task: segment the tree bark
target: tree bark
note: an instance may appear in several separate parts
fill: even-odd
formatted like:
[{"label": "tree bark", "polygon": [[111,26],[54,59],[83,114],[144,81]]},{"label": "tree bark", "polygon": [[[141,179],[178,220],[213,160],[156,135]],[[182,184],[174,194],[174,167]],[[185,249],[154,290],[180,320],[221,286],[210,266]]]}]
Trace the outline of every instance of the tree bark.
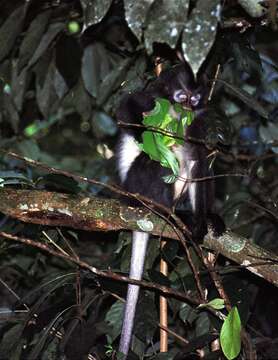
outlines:
[{"label": "tree bark", "polygon": [[[146,231],[146,226],[151,234],[167,238],[179,240],[177,230],[167,223],[157,215],[144,208],[134,208],[126,205],[115,199],[103,199],[95,197],[83,197],[76,195],[34,190],[22,190],[7,188],[0,189],[0,212],[6,215],[17,219],[24,222],[53,226],[61,226],[90,231],[110,231],[129,230]],[[211,229],[206,236],[202,245],[218,253],[219,253],[250,271],[256,275],[261,277],[277,286],[278,284],[278,257],[266,250],[254,244],[245,238],[238,235],[228,230],[221,236],[215,237]]]}]

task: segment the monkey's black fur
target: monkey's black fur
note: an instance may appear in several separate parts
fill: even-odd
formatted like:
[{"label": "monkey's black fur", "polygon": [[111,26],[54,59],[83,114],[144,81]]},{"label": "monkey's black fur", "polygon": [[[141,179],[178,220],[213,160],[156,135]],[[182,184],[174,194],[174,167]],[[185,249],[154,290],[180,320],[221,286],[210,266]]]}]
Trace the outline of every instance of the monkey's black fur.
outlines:
[{"label": "monkey's black fur", "polygon": [[[204,99],[206,91],[198,84],[194,80],[192,72],[186,64],[182,64],[164,72],[143,91],[137,91],[124,97],[117,111],[117,119],[122,122],[130,124],[142,124],[143,116],[142,114],[153,109],[155,105],[155,99],[159,97],[168,99],[171,103],[175,103],[174,96],[175,91],[180,89],[194,95],[200,94],[201,98],[197,106],[188,105],[196,112],[194,121],[186,130],[185,138],[199,139],[204,142],[206,135],[206,127],[204,105]],[[172,184],[168,184],[164,182],[163,177],[171,174],[171,170],[163,167],[156,161],[151,160],[143,151],[134,158],[129,168],[125,178],[121,178],[122,185],[127,191],[141,194],[159,203],[168,207],[172,207],[174,202],[174,188]],[[214,198],[214,186],[212,180],[198,181],[194,183],[189,183],[189,187],[195,187],[194,211],[192,205],[193,201],[190,197],[190,191],[185,191],[180,197],[178,202],[186,205],[185,207],[194,212],[194,219],[193,223],[195,224],[194,234],[198,237],[198,231],[201,239],[206,232],[206,217],[211,212]],[[184,143],[182,152],[182,156],[186,162],[196,162],[187,173],[188,177],[198,179],[212,175],[207,157],[208,152],[203,143],[189,141]],[[141,142],[141,135],[144,129],[131,127],[122,129],[120,138],[123,139],[123,134],[128,134],[136,139],[136,141]],[[121,166],[118,160],[119,167]]]},{"label": "monkey's black fur", "polygon": [[[174,146],[173,150],[178,158],[180,170],[179,177],[174,184],[164,183],[163,176],[172,174],[170,170],[161,166],[159,162],[150,159],[148,155],[141,151],[138,147],[137,142],[142,142],[141,135],[145,128],[131,127],[121,129],[117,158],[118,167],[122,187],[129,192],[141,194],[161,204],[170,208],[178,203],[182,204],[184,208],[189,209],[191,214],[190,223],[192,227],[193,240],[202,240],[207,231],[207,220],[213,218],[214,185],[212,180],[199,180],[212,175],[209,165],[208,151],[204,144],[190,139],[198,139],[202,141],[206,140],[206,125],[205,118],[206,114],[204,100],[206,93],[205,87],[195,82],[191,69],[184,63],[164,72],[144,89],[125,96],[122,100],[116,114],[119,121],[129,124],[142,124],[144,113],[154,109],[156,98],[166,98],[173,104],[178,101],[183,106],[194,111],[195,117],[191,125],[185,128],[185,140],[183,145]],[[127,356],[133,324],[136,303],[138,298],[139,286],[129,285],[123,328],[120,346],[120,350]],[[140,254],[140,233],[136,232],[133,242],[137,254],[132,254],[133,259],[141,258],[138,275],[134,266],[130,277],[141,278],[142,274],[147,241],[145,236],[141,243],[144,248]]]}]

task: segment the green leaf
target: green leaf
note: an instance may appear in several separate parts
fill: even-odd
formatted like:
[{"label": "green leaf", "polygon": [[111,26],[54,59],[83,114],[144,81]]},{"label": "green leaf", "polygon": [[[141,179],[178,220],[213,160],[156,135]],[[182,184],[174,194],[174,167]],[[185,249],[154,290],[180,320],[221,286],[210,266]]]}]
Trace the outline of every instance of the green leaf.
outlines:
[{"label": "green leaf", "polygon": [[[20,343],[24,342],[24,340],[22,335],[23,329],[24,331],[24,326],[23,322],[21,323],[14,322],[14,323],[11,322],[7,327],[2,329],[4,330],[0,345],[0,358],[11,358],[12,353],[14,353],[16,348],[16,338]],[[20,355],[23,347],[19,347],[21,348]],[[20,356],[17,357],[20,358]]]},{"label": "green leaf", "polygon": [[159,134],[154,133],[150,131],[145,131],[142,136],[143,140],[143,151],[147,153],[150,157],[153,160],[160,161],[160,155],[158,149],[159,143],[163,144],[162,143],[162,139],[160,139],[161,135]]},{"label": "green leaf", "polygon": [[[174,145],[182,145],[184,141],[185,128],[193,122],[193,112],[184,110],[180,104],[176,104],[172,105],[167,99],[159,98],[155,100],[155,106],[153,110],[143,115],[143,124],[149,127],[152,127],[170,132],[174,136],[170,136],[155,131],[155,129],[151,129],[143,132],[142,136],[143,144],[138,144],[140,149],[146,153],[152,160],[157,161],[164,167],[171,169],[173,174],[162,177],[166,183],[174,183],[179,172],[179,163],[173,148]],[[173,107],[174,109],[174,113],[170,112]]]},{"label": "green leaf", "polygon": [[169,111],[171,104],[168,99],[161,98],[159,98],[155,100],[155,107],[149,112],[145,114],[143,114],[143,124],[147,126],[152,126],[156,127],[165,128],[170,121],[171,121],[171,117],[169,117]]},{"label": "green leaf", "polygon": [[94,113],[93,120],[93,127],[96,134],[100,137],[106,136],[107,135],[112,136],[116,134],[117,130],[115,123],[109,115],[104,112],[100,112],[98,111]]},{"label": "green leaf", "polygon": [[22,29],[23,23],[27,8],[25,4],[16,8],[0,27],[0,61],[2,61],[8,54],[11,50],[14,44],[16,39],[20,33]]},{"label": "green leaf", "polygon": [[109,311],[106,313],[105,320],[108,324],[112,326],[112,329],[109,335],[106,336],[109,338],[108,340],[110,343],[116,339],[116,338],[119,334],[121,330],[124,307],[124,303],[120,301],[116,301],[111,307]]},{"label": "green leaf", "polygon": [[[136,311],[134,330],[134,334],[139,340],[147,343],[153,338],[154,334],[157,330],[158,315],[156,309],[156,307],[153,294],[148,294],[146,291],[143,296],[139,297],[139,299]],[[133,346],[134,352],[137,352],[134,347]]]},{"label": "green leaf", "polygon": [[204,1],[198,1],[193,3],[195,5],[190,13],[190,17],[184,23],[184,28],[182,34],[181,42],[183,53],[189,65],[191,66],[194,76],[196,76],[201,66],[206,59],[210,50],[214,43],[217,32],[217,26],[219,19],[219,12],[218,8],[219,4],[219,0],[208,0]]},{"label": "green leaf", "polygon": [[185,303],[183,303],[180,308],[179,313],[179,315],[181,319],[184,323],[188,323],[191,324],[196,320],[198,316],[194,308],[193,308],[189,305]]},{"label": "green leaf", "polygon": [[[174,135],[172,136],[163,135],[163,140],[164,144],[168,147],[170,147],[178,143],[180,143],[180,139],[179,141],[175,136],[175,135],[179,136],[178,134],[178,130],[180,126],[180,122],[175,119],[172,119],[171,117],[171,122],[168,123],[166,128],[165,129]],[[183,137],[183,133],[182,131],[182,135]]]},{"label": "green leaf", "polygon": [[152,160],[159,161],[162,166],[165,167],[170,168],[175,175],[177,175],[179,171],[179,164],[177,159],[175,155],[164,143],[164,139],[163,135],[151,132],[152,131],[145,131],[143,134],[143,151],[149,155]]},{"label": "green leaf", "polygon": [[30,139],[26,139],[18,143],[17,144],[17,149],[20,153],[22,155],[25,157],[29,158],[36,161],[39,160],[40,156],[40,149],[38,145],[34,140]]},{"label": "green leaf", "polygon": [[0,171],[0,177],[4,179],[11,178],[21,179],[23,180],[30,181],[25,175],[16,171],[12,171],[4,170],[2,171]]},{"label": "green leaf", "polygon": [[168,147],[163,144],[159,144],[159,151],[161,155],[160,164],[164,167],[170,168],[175,176],[178,176],[179,170],[179,163],[175,155]]},{"label": "green leaf", "polygon": [[211,327],[211,323],[209,318],[208,313],[204,312],[200,312],[198,315],[194,325],[195,325],[195,331],[197,338],[201,336],[203,336],[209,333]]},{"label": "green leaf", "polygon": [[101,21],[107,12],[111,5],[112,1],[113,0],[99,0],[93,1],[81,0],[80,3],[82,7],[82,9],[84,20],[84,30],[88,27]]},{"label": "green leaf", "polygon": [[191,111],[186,111],[185,115],[181,120],[181,121],[185,127],[185,123],[188,126],[190,126],[192,123],[194,119],[194,113]]},{"label": "green leaf", "polygon": [[[182,118],[181,121],[178,122],[177,126],[176,133],[178,137],[182,137],[183,139],[184,135],[185,131],[184,132],[185,125],[184,118]],[[177,143],[182,145],[183,141],[184,140],[176,139],[176,141]]]},{"label": "green leaf", "polygon": [[225,308],[224,301],[224,300],[220,298],[216,298],[212,300],[205,304],[202,304],[198,306],[199,308],[206,307],[210,307],[216,310],[220,310],[224,308]]},{"label": "green leaf", "polygon": [[42,37],[46,30],[51,14],[51,9],[43,12],[36,17],[34,19],[31,23],[27,30],[19,50],[19,61],[18,66],[20,72],[28,62],[35,52],[37,47],[40,42]]},{"label": "green leaf", "polygon": [[241,322],[237,307],[233,307],[229,313],[222,326],[220,334],[220,342],[222,350],[227,359],[231,360],[235,358],[239,355],[241,348]]},{"label": "green leaf", "polygon": [[171,262],[174,260],[178,253],[179,247],[179,243],[176,241],[169,240],[163,247],[161,251],[163,259],[167,262]]},{"label": "green leaf", "polygon": [[28,63],[28,68],[32,66],[43,56],[45,52],[57,36],[64,28],[64,23],[52,23],[49,27],[45,33],[41,38],[41,40]]},{"label": "green leaf", "polygon": [[171,184],[175,182],[177,178],[177,176],[172,174],[170,175],[164,176],[162,177],[164,182],[168,184]]},{"label": "green leaf", "polygon": [[179,103],[175,103],[173,106],[175,112],[180,113],[182,113],[184,110],[181,104]]}]

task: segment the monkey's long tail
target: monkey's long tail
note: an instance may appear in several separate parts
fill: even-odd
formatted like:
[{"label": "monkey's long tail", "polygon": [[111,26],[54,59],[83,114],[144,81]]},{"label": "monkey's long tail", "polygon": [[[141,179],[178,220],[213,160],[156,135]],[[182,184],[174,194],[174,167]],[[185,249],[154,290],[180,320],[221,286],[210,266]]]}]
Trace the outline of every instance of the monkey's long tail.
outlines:
[{"label": "monkey's long tail", "polygon": [[[136,307],[138,299],[140,287],[137,285],[129,284],[128,286],[126,302],[125,306],[123,323],[122,328],[119,350],[121,352],[126,356],[128,355],[132,334],[134,322]],[[132,236],[132,247],[131,260],[130,271],[129,275],[131,279],[141,280],[143,272],[146,253],[149,236],[149,234],[147,233],[135,231]]]}]

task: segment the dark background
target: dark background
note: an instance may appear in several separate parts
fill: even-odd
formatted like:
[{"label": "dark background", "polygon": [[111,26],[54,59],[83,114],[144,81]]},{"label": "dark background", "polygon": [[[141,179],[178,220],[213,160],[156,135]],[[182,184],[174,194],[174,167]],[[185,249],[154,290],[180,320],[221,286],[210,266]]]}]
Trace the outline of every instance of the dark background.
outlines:
[{"label": "dark background", "polygon": [[[215,173],[228,175],[216,180],[216,208],[228,227],[274,253],[278,252],[277,174],[278,132],[278,88],[276,11],[267,7],[256,17],[235,1],[225,2],[218,24],[215,16],[209,16],[209,9],[216,1],[148,2],[139,1],[132,11],[128,10],[131,1],[74,1],[2,1],[0,5],[0,147],[60,169],[108,183],[117,182],[114,154],[117,134],[115,110],[123,93],[140,87],[155,77],[155,61],[159,56],[165,68],[178,62],[177,53],[181,54],[211,83],[219,63],[221,81],[216,84],[210,106],[208,141],[218,151],[213,162]],[[125,285],[114,281],[100,279],[74,265],[27,246],[6,241],[2,237],[0,248],[0,359],[96,359],[115,358],[121,323],[123,303],[117,299],[125,296]],[[198,349],[204,349],[207,359],[218,359],[221,355],[210,348],[211,335],[220,330],[221,322],[207,313],[175,299],[169,299],[169,327],[189,341],[188,347],[174,337],[169,337],[169,354],[158,354],[158,294],[145,290],[138,306],[134,359],[143,358],[144,353],[150,359],[199,359]],[[220,257],[217,262],[225,289],[233,305],[238,305],[242,322],[256,347],[258,359],[278,359],[277,290],[274,286]],[[0,230],[49,244],[49,238],[64,249],[68,241],[81,259],[100,269],[127,272],[130,252],[130,233],[94,233],[22,223],[2,214],[0,220]],[[18,189],[40,189],[77,194],[113,198],[118,196],[101,187],[83,183],[33,167],[1,152],[0,165],[0,186]],[[196,284],[183,252],[175,242],[169,242],[165,255],[170,267],[168,285],[180,290],[196,290]],[[145,275],[146,280],[160,283],[164,280],[159,275],[159,241],[151,241]],[[219,296],[197,257],[193,257],[201,273],[202,285],[207,288],[209,300]],[[167,30],[177,27],[176,36],[168,36]],[[244,351],[241,356],[248,359]]]}]

